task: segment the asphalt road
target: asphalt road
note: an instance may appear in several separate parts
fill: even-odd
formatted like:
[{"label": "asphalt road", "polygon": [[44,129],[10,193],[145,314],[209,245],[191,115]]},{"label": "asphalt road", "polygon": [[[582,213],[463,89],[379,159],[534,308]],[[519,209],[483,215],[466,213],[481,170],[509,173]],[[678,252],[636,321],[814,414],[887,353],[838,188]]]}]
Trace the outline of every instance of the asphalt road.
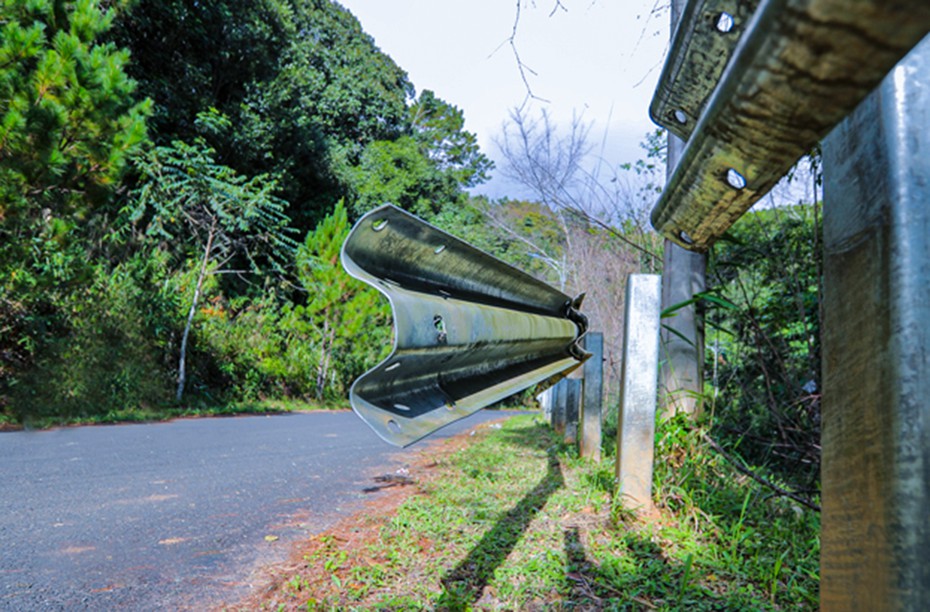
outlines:
[{"label": "asphalt road", "polygon": [[0,610],[198,609],[213,601],[233,601],[248,592],[255,571],[263,564],[286,558],[289,544],[303,536],[322,531],[342,516],[358,510],[372,494],[362,490],[373,486],[373,477],[402,468],[406,453],[415,452],[430,440],[468,431],[479,423],[509,414],[482,411],[403,451],[382,442],[354,414],[347,412],[185,420],[155,424],[67,428],[49,431],[0,433]]}]

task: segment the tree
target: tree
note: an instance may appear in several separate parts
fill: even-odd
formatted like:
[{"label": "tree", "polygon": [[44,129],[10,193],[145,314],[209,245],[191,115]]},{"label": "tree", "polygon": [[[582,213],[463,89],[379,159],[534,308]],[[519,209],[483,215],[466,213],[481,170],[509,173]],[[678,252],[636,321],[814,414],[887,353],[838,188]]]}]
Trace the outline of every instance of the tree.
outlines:
[{"label": "tree", "polygon": [[49,0],[6,0],[2,7],[2,39],[0,45],[0,229],[6,242],[22,237],[21,232],[33,231],[37,222],[60,218],[71,223],[87,217],[110,193],[124,169],[129,156],[145,139],[145,115],[150,104],[133,100],[135,84],[126,74],[127,52],[98,41],[117,15],[114,8],[103,9],[100,2],[85,0],[65,5]]},{"label": "tree", "polygon": [[434,93],[428,90],[422,93],[409,109],[409,132],[393,140],[381,140],[370,143],[361,154],[358,165],[348,168],[345,173],[351,188],[350,202],[353,213],[360,215],[384,203],[389,202],[423,217],[430,219],[449,206],[462,207],[466,198],[465,189],[485,182],[493,164],[479,149],[475,135],[464,130],[464,116],[460,110],[436,97]]},{"label": "tree", "polygon": [[[199,266],[180,346],[176,398],[180,402],[185,388],[187,347],[205,278],[208,274],[256,272],[262,262],[277,267],[283,265],[293,243],[287,236],[288,217],[284,213],[285,203],[272,195],[276,185],[267,175],[260,175],[249,179],[215,161],[215,151],[202,140],[197,140],[193,146],[177,140],[171,147],[157,147],[140,160],[139,167],[144,181],[138,192],[133,218],[140,219],[144,214],[149,218],[145,232],[148,236],[162,240],[164,247],[179,243],[198,255]],[[223,268],[238,255],[244,256],[250,270],[229,270]]]},{"label": "tree", "polygon": [[128,53],[101,39],[124,4],[82,0],[67,3],[48,0],[4,0],[0,5],[0,361],[0,401],[51,338],[69,332],[68,297],[78,283],[91,283],[95,275],[93,253],[96,244],[87,238],[108,235],[107,215],[129,159],[146,140],[146,116],[151,104],[135,99],[136,83],[127,76]]},{"label": "tree", "polygon": [[289,203],[288,213],[298,230],[308,231],[332,209],[336,201],[346,195],[345,170],[358,164],[366,145],[379,140],[391,141],[408,132],[407,102],[414,92],[405,72],[377,48],[352,14],[331,0],[292,1],[288,0],[220,0],[194,6],[185,0],[140,0],[117,21],[116,40],[130,48],[138,60],[130,67],[143,92],[155,101],[154,131],[157,143],[164,146],[175,140],[190,141],[202,133],[195,122],[198,114],[212,107],[229,117],[236,129],[206,136],[220,162],[247,176],[267,174],[276,178],[276,195]]},{"label": "tree", "polygon": [[[648,164],[624,164],[611,169],[599,161],[590,167],[592,157],[588,139],[590,127],[576,116],[565,135],[561,134],[544,109],[537,120],[529,117],[526,108],[512,110],[510,119],[496,143],[504,159],[502,172],[512,180],[528,188],[540,202],[607,232],[640,253],[644,270],[656,270],[661,260],[659,244],[648,223],[648,212],[652,204],[650,196],[652,176]],[[636,170],[635,187],[629,176],[631,168]]]},{"label": "tree", "polygon": [[476,186],[486,181],[489,177],[488,173],[493,169],[493,164],[479,149],[475,135],[464,130],[464,115],[461,110],[440,99],[431,90],[424,90],[410,109],[410,119],[415,139],[419,142],[428,158],[435,164],[437,169],[461,187],[467,188]]},{"label": "tree", "polygon": [[[350,277],[343,269],[339,260],[341,247],[351,229],[345,207],[339,203],[333,213],[325,218],[307,237],[297,256],[298,275],[307,293],[306,303],[293,309],[296,316],[313,321],[315,343],[319,357],[317,369],[316,396],[321,399],[325,396],[328,382],[334,379],[337,373],[343,388],[386,355],[389,349],[387,323],[389,319],[387,304],[377,291]],[[363,332],[369,339],[361,344],[357,341]]]}]

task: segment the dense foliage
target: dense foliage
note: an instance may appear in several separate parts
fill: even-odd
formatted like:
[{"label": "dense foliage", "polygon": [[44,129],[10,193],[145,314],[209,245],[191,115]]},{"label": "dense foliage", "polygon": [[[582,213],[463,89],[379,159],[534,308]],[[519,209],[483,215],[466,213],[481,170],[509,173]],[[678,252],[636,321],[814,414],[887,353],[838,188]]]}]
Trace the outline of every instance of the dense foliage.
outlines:
[{"label": "dense foliage", "polygon": [[[351,281],[338,266],[338,249],[354,217],[388,200],[426,216],[453,214],[469,205],[465,189],[487,179],[491,164],[465,129],[462,112],[425,90],[418,94],[402,69],[378,49],[351,14],[333,1],[229,0],[200,4],[177,0],[100,1],[4,0],[0,6],[0,361],[0,412],[15,420],[68,419],[127,413],[177,401],[191,403],[267,398],[343,396],[350,382],[387,350],[390,331],[386,305],[377,294]],[[368,343],[355,342],[359,330],[381,324]]]},{"label": "dense foliage", "polygon": [[800,205],[750,213],[731,230],[729,239],[716,244],[709,266],[708,284],[713,288],[712,301],[706,302],[708,404],[714,409],[715,431],[728,445],[756,465],[766,465],[810,495],[818,494],[820,455],[820,285],[821,255],[817,207]]}]

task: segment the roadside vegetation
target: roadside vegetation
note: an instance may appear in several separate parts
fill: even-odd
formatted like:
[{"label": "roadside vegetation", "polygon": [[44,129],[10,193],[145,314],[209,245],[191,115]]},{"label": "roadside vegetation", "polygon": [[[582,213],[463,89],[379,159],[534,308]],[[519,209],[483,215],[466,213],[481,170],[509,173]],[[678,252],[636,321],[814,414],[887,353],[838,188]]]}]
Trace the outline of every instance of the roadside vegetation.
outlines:
[{"label": "roadside vegetation", "polygon": [[578,458],[574,449],[561,444],[538,416],[512,418],[501,427],[480,430],[478,441],[450,455],[437,454],[432,464],[410,471],[417,487],[396,512],[361,514],[354,523],[316,537],[307,544],[300,560],[275,576],[273,586],[241,609],[293,610],[573,609],[586,610],[743,610],[816,609],[818,605],[819,515],[767,489],[734,469],[702,439],[707,427],[676,419],[660,424],[657,432],[655,510],[641,516],[614,505],[613,456],[596,465]]},{"label": "roadside vegetation", "polygon": [[[188,406],[167,404],[156,408],[133,407],[105,412],[98,412],[85,416],[75,416],[64,418],[59,416],[34,419],[28,422],[28,428],[41,429],[63,426],[96,425],[127,423],[146,423],[183,418],[244,416],[249,415],[267,415],[325,410],[350,410],[349,400],[329,400],[323,401],[301,400],[258,400],[251,402],[230,402],[213,405],[203,404]],[[0,416],[0,430],[18,430],[22,428],[22,424],[5,416]]]}]

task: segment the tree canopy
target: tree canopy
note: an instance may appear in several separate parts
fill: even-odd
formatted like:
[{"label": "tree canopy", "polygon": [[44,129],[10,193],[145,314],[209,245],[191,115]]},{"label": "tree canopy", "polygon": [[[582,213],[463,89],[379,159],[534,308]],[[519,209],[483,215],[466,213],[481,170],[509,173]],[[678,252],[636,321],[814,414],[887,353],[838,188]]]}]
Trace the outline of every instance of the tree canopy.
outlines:
[{"label": "tree canopy", "polygon": [[[332,0],[223,0],[198,4],[187,0],[2,0],[0,14],[0,409],[23,419],[32,414],[127,410],[138,404],[167,401],[172,380],[186,377],[189,398],[327,395],[335,380],[326,364],[334,358],[368,364],[381,348],[355,353],[345,339],[367,317],[385,320],[378,298],[367,292],[347,299],[350,286],[327,254],[355,216],[388,200],[428,217],[448,213],[467,204],[467,189],[487,179],[492,166],[465,128],[463,112],[425,90],[418,95],[403,69],[379,49],[352,14]],[[128,384],[134,366],[157,372],[161,385]],[[101,366],[106,350],[125,355],[126,367],[115,370]],[[71,367],[82,355],[87,368]]]}]

